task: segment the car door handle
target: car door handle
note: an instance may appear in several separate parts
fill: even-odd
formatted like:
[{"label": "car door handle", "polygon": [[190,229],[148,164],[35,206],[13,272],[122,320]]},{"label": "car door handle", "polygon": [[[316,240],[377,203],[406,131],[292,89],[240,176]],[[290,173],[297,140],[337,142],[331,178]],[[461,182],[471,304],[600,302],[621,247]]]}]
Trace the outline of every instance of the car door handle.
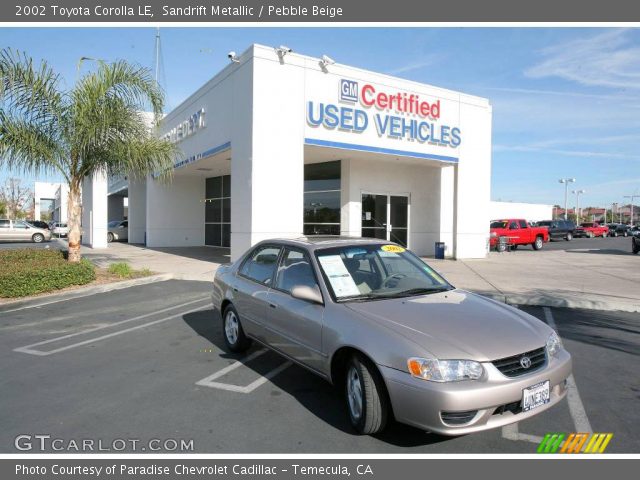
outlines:
[{"label": "car door handle", "polygon": [[233,292],[236,293],[238,292],[238,288],[234,287],[232,287]]},{"label": "car door handle", "polygon": [[269,306],[272,308],[276,309],[277,307],[277,305],[272,303],[269,303]]}]

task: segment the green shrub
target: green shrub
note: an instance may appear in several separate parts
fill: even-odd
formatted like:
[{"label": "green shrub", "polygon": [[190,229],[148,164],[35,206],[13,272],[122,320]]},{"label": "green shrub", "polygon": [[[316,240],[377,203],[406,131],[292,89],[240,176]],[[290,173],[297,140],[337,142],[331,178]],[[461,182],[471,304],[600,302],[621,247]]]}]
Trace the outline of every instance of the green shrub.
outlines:
[{"label": "green shrub", "polygon": [[10,298],[28,296],[60,289],[74,285],[83,285],[95,280],[95,267],[91,262],[85,259],[78,263],[70,263],[66,261],[63,252],[51,250],[21,249],[0,252],[0,297]]},{"label": "green shrub", "polygon": [[109,264],[108,271],[110,273],[116,275],[122,278],[128,278],[132,276],[133,271],[129,264],[122,262],[117,263]]}]

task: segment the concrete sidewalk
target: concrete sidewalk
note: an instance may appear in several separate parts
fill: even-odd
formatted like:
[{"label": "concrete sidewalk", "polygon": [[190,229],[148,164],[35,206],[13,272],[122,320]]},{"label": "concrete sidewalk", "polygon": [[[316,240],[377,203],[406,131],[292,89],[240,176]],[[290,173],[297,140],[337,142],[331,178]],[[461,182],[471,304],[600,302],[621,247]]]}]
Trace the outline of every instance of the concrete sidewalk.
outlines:
[{"label": "concrete sidewalk", "polygon": [[600,310],[618,310],[630,312],[640,312],[640,259],[628,253],[614,253],[597,249],[581,249],[577,250],[534,251],[522,250],[505,253],[490,252],[488,259],[459,261],[426,259],[429,264],[444,275],[456,287],[476,292],[510,304],[593,309]]},{"label": "concrete sidewalk", "polygon": [[229,249],[210,247],[176,247],[152,248],[139,245],[117,242],[113,242],[105,249],[94,249],[84,246],[82,248],[82,255],[100,267],[106,268],[109,264],[119,262],[127,262],[135,269],[149,268],[152,272],[173,274],[173,278],[179,279],[203,281],[212,281],[215,272],[219,264],[230,262]]},{"label": "concrete sidewalk", "polygon": [[[425,259],[428,263],[441,273],[456,287],[472,291],[512,304],[640,312],[640,258],[623,252],[596,249],[550,250],[534,251],[524,249],[500,254],[492,251],[486,259],[476,260],[445,260]],[[91,249],[83,246],[82,254],[98,265],[104,267],[111,263],[123,261],[138,269],[147,267],[154,272],[172,274],[173,278],[190,280],[211,281],[219,264],[229,262],[229,249],[209,247],[189,247],[151,248],[123,243],[111,243],[107,249]]]}]

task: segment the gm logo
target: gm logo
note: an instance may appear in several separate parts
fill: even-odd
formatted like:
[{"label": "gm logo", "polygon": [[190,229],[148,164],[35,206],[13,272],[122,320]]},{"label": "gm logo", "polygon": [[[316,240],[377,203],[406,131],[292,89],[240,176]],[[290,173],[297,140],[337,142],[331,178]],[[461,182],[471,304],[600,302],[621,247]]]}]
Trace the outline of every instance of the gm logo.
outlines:
[{"label": "gm logo", "polygon": [[358,84],[356,81],[341,79],[340,82],[340,100],[351,102],[357,102],[358,98]]}]

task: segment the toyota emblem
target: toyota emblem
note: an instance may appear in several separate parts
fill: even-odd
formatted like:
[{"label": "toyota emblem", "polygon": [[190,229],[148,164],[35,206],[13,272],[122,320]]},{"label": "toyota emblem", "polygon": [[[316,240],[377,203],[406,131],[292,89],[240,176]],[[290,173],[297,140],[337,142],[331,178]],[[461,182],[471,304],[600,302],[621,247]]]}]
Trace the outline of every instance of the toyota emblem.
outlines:
[{"label": "toyota emblem", "polygon": [[531,364],[531,361],[529,357],[528,356],[524,356],[520,359],[520,363],[523,368],[526,369],[530,368]]}]

